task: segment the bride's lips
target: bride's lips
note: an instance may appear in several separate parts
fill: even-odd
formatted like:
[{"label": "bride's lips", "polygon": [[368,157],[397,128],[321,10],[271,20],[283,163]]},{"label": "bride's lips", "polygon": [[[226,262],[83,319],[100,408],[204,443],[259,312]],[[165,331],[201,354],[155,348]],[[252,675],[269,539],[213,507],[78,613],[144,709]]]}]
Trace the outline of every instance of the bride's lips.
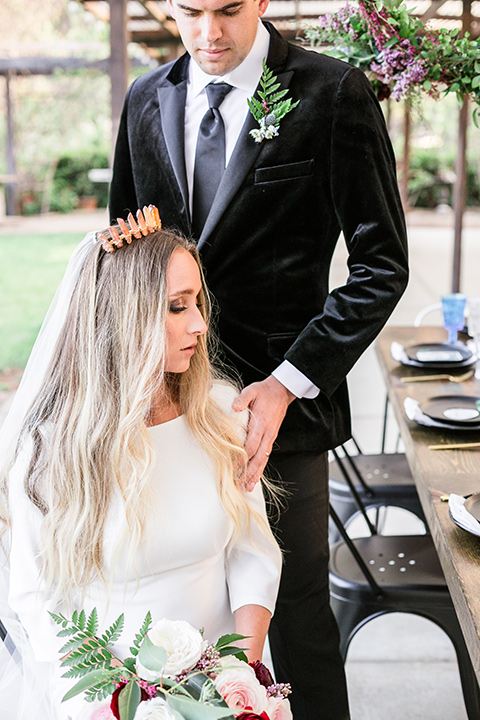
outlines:
[{"label": "bride's lips", "polygon": [[196,343],[189,346],[181,349],[181,351],[187,354],[193,355],[195,352],[196,347]]}]

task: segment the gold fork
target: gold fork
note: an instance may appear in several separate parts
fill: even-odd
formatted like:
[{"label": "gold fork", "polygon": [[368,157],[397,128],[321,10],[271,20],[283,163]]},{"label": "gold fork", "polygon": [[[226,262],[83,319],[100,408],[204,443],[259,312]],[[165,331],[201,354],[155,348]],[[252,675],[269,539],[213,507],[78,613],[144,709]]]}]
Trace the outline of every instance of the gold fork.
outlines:
[{"label": "gold fork", "polygon": [[446,374],[428,375],[422,376],[402,377],[400,381],[406,383],[415,382],[440,380],[451,381],[449,382],[459,383],[463,382],[471,378],[475,374],[473,369],[467,372],[457,376]]}]

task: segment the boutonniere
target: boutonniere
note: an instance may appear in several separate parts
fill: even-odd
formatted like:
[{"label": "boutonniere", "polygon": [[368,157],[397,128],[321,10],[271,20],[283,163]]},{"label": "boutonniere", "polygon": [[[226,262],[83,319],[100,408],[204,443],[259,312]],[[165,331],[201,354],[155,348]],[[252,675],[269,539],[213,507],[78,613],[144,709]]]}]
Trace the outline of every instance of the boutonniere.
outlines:
[{"label": "boutonniere", "polygon": [[265,139],[269,140],[279,135],[279,126],[281,119],[298,105],[299,101],[293,103],[291,98],[285,98],[288,92],[287,89],[279,90],[280,86],[276,77],[263,59],[262,65],[263,71],[260,80],[260,89],[258,93],[261,101],[253,97],[247,100],[250,111],[255,119],[259,124],[259,129],[254,129],[250,131],[250,135],[254,138],[255,142],[260,143]]}]

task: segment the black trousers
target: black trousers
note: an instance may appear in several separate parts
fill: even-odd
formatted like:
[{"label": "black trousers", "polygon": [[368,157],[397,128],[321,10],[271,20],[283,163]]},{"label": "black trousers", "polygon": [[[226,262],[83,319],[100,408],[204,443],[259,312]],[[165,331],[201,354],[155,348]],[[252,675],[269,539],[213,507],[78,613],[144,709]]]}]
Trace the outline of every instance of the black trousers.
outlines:
[{"label": "black trousers", "polygon": [[290,698],[294,720],[348,720],[349,712],[344,667],[339,650],[339,631],[329,603],[328,558],[328,462],[326,453],[283,453],[275,450],[271,455],[267,473],[274,483],[279,483],[289,492],[280,516],[271,518],[272,527],[284,554],[284,563],[276,609],[270,625],[269,639],[277,682],[290,682],[293,688]]}]

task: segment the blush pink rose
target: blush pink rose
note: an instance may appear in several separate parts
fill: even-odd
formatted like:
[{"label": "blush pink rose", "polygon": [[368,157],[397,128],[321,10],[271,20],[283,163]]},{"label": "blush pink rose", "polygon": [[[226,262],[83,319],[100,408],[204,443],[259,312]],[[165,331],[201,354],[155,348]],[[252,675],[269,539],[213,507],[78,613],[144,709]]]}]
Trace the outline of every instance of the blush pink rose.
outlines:
[{"label": "blush pink rose", "polygon": [[92,703],[88,702],[84,703],[82,709],[78,715],[75,715],[76,720],[115,720],[115,715],[111,712],[109,701],[95,701]]},{"label": "blush pink rose", "polygon": [[91,716],[91,720],[115,720],[115,717],[112,712],[108,704],[102,707],[101,707],[94,711],[94,712]]},{"label": "blush pink rose", "polygon": [[290,703],[288,699],[280,698],[272,698],[274,697],[268,699],[268,703],[267,712],[269,716],[270,720],[293,720],[293,715],[291,709]]},{"label": "blush pink rose", "polygon": [[217,690],[225,700],[229,708],[237,715],[246,712],[251,712],[260,715],[267,710],[268,700],[265,689],[257,679],[254,670],[246,663],[232,656],[228,656],[220,660],[223,668],[216,677],[215,684]]}]

